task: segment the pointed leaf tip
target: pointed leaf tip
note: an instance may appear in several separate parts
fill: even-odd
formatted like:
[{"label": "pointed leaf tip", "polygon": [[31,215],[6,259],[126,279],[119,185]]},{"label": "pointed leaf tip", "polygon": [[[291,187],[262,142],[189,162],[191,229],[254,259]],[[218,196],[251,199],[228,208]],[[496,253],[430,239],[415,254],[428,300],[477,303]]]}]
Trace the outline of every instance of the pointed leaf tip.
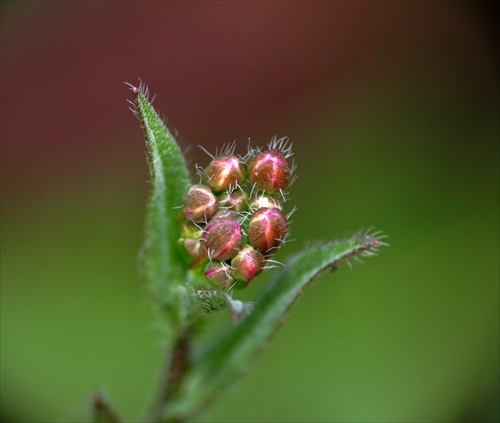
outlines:
[{"label": "pointed leaf tip", "polygon": [[186,277],[187,268],[177,248],[177,241],[181,232],[176,224],[178,208],[182,204],[184,190],[190,183],[190,177],[184,155],[172,134],[168,129],[148,99],[149,92],[147,87],[142,81],[138,88],[128,83],[135,97],[133,102],[136,114],[139,118],[145,135],[152,180],[152,190],[147,212],[144,262],[146,273],[154,299],[167,311],[171,321],[178,321],[183,314],[182,305],[186,303],[182,298],[184,290],[180,289]]},{"label": "pointed leaf tip", "polygon": [[126,84],[135,96],[137,96],[138,95],[140,91],[140,87],[137,87],[128,82],[124,82],[125,86]]}]

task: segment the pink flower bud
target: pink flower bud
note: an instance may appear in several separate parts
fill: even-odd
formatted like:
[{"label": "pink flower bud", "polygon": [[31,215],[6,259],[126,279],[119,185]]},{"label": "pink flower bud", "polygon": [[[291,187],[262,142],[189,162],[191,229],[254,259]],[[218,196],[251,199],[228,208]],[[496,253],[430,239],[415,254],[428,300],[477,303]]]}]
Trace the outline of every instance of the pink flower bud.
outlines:
[{"label": "pink flower bud", "polygon": [[208,186],[199,184],[201,185],[193,185],[184,195],[184,199],[183,212],[186,217],[196,222],[202,222],[206,221],[217,211],[218,205],[216,198]]},{"label": "pink flower bud", "polygon": [[288,225],[285,215],[278,209],[262,208],[251,216],[249,223],[248,236],[252,246],[259,249],[264,252],[268,252],[279,245],[282,241],[287,233]]},{"label": "pink flower bud", "polygon": [[207,279],[212,283],[221,287],[221,288],[226,290],[234,284],[234,280],[230,274],[230,268],[226,264],[217,261],[213,261],[208,263],[205,268],[204,273]]},{"label": "pink flower bud", "polygon": [[206,227],[203,238],[211,258],[217,259],[222,261],[230,259],[235,256],[242,246],[242,234],[240,224],[237,222],[229,220],[217,220]]},{"label": "pink flower bud", "polygon": [[237,281],[244,282],[249,282],[262,271],[262,267],[264,260],[264,256],[249,245],[246,245],[231,261],[231,274]]},{"label": "pink flower bud", "polygon": [[256,184],[257,188],[271,193],[278,190],[286,188],[290,182],[291,172],[285,157],[278,149],[274,149],[256,153],[254,157],[249,160],[248,167],[249,179],[252,184]]},{"label": "pink flower bud", "polygon": [[239,158],[234,155],[225,155],[220,157],[213,159],[204,171],[204,175],[205,181],[214,191],[218,192],[233,188],[242,183],[245,179],[245,169]]},{"label": "pink flower bud", "polygon": [[240,190],[236,190],[229,194],[228,192],[222,194],[218,196],[219,207],[224,208],[229,208],[237,212],[241,211],[246,210],[247,206],[247,194]]}]

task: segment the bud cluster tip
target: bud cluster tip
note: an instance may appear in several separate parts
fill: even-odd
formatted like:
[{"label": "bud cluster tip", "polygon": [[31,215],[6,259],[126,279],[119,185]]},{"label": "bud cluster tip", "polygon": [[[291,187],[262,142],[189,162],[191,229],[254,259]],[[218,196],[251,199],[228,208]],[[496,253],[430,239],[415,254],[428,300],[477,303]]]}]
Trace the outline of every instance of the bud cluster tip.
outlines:
[{"label": "bud cluster tip", "polygon": [[192,259],[189,268],[201,268],[209,283],[227,291],[233,286],[244,287],[264,270],[266,263],[279,248],[288,233],[288,218],[283,212],[282,202],[286,200],[284,191],[290,185],[294,168],[289,166],[287,159],[292,155],[291,146],[286,139],[274,140],[269,145],[269,150],[251,149],[246,156],[240,157],[234,154],[234,146],[224,149],[221,155],[212,156],[212,160],[201,172],[203,182],[189,187],[184,195],[181,224],[181,236],[179,244],[183,250]]}]

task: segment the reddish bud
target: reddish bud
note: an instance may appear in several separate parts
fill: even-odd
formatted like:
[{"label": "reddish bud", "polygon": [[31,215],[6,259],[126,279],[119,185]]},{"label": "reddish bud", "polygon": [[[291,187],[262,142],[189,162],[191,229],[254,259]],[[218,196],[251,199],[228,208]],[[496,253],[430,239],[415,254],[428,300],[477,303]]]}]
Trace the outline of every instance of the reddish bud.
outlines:
[{"label": "reddish bud", "polygon": [[264,256],[249,245],[246,245],[231,261],[231,275],[238,281],[245,282],[249,282],[262,271],[262,267],[264,260]]},{"label": "reddish bud", "polygon": [[201,185],[193,185],[184,195],[183,212],[186,217],[196,222],[201,222],[206,221],[217,211],[218,205],[216,198],[208,186],[199,184]]},{"label": "reddish bud", "polygon": [[242,245],[242,234],[240,224],[237,222],[229,220],[218,220],[208,225],[203,236],[205,243],[211,257],[222,261],[230,259],[236,255]]},{"label": "reddish bud", "polygon": [[256,153],[254,157],[250,159],[248,166],[248,170],[250,182],[253,184],[255,183],[258,189],[273,192],[287,187],[290,181],[291,173],[289,166],[283,154],[278,149],[274,149]]},{"label": "reddish bud", "polygon": [[225,155],[220,157],[213,159],[204,171],[204,177],[206,182],[214,191],[218,192],[233,188],[242,183],[245,179],[245,169],[241,161],[234,155]]},{"label": "reddish bud", "polygon": [[229,208],[232,210],[239,212],[245,210],[247,207],[247,196],[242,190],[238,190],[231,193],[224,193],[218,196],[219,207],[223,208]]},{"label": "reddish bud", "polygon": [[240,215],[235,211],[226,209],[221,209],[223,210],[218,210],[211,218],[208,223],[211,224],[219,220],[229,220],[237,222],[241,219]]},{"label": "reddish bud", "polygon": [[196,240],[194,239],[188,238],[183,241],[183,243],[184,247],[190,256],[194,258],[207,258],[208,256],[206,247],[202,244],[201,240]]},{"label": "reddish bud", "polygon": [[219,286],[224,289],[227,289],[233,285],[235,281],[230,274],[230,268],[226,264],[217,261],[213,261],[208,263],[205,268],[204,273],[207,279],[212,283]]},{"label": "reddish bud", "polygon": [[248,236],[252,246],[261,250],[267,252],[276,247],[281,243],[287,233],[288,225],[285,215],[279,209],[261,208],[251,216],[249,223]]}]

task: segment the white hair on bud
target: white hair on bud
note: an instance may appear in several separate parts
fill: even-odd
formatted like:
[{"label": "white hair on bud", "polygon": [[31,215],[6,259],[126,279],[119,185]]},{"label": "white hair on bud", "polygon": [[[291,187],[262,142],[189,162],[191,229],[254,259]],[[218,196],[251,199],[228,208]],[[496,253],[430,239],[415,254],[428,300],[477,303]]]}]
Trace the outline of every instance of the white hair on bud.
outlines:
[{"label": "white hair on bud", "polygon": [[274,136],[268,144],[269,149],[276,149],[280,151],[286,159],[292,156],[293,155],[293,151],[292,150],[293,144],[290,140],[289,137],[283,137],[279,139],[278,140],[277,136]]},{"label": "white hair on bud", "polygon": [[215,158],[214,155],[213,155],[206,149],[202,146],[200,145],[197,146],[203,151],[213,160]]}]

